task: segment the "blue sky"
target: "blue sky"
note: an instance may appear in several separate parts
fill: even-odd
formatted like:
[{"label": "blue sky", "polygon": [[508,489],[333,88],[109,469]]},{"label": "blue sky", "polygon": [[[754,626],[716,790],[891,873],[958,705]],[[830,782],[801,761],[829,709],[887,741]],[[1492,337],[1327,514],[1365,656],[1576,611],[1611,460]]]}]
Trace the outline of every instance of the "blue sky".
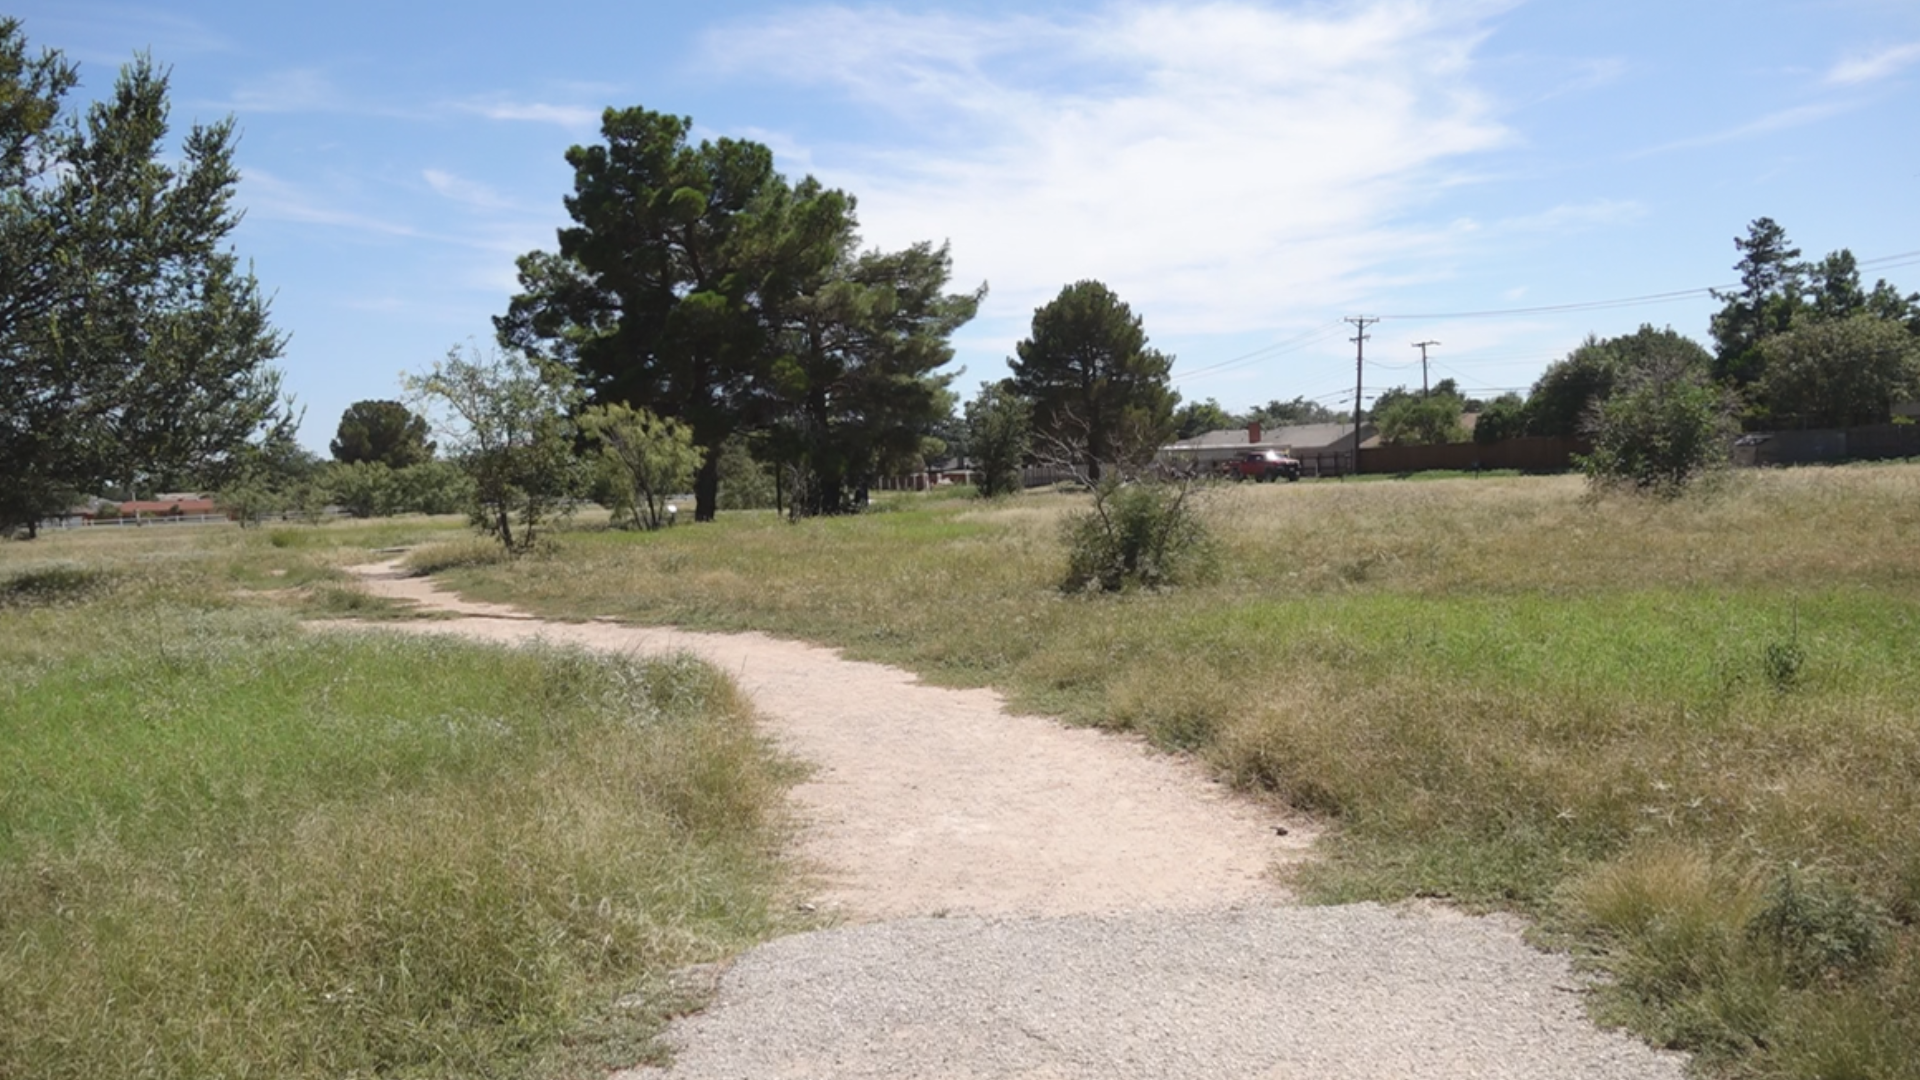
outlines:
[{"label": "blue sky", "polygon": [[352,400],[400,396],[398,377],[489,331],[514,289],[513,257],[552,244],[570,181],[564,150],[595,138],[601,108],[635,105],[692,116],[700,133],[762,140],[790,177],[809,173],[855,194],[869,245],[950,240],[958,288],[991,285],[981,316],[956,337],[963,393],[998,376],[1036,308],[1074,279],[1100,278],[1134,306],[1155,345],[1175,354],[1174,382],[1187,399],[1215,398],[1232,410],[1300,394],[1350,409],[1355,359],[1343,315],[1385,316],[1368,342],[1367,393],[1421,380],[1415,341],[1434,340],[1432,374],[1484,392],[1523,387],[1586,336],[1666,324],[1705,342],[1711,298],[1529,312],[1730,283],[1736,236],[1757,216],[1776,218],[1809,258],[1844,246],[1905,291],[1920,290],[1920,4],[1910,0],[1542,0],[1530,2],[857,4],[773,3],[176,3],[152,5],[33,0],[12,5],[34,46],[57,47],[82,64],[84,96],[104,93],[120,63],[143,48],[172,69],[176,123],[237,117],[246,217],[235,241],[274,298],[275,323],[292,335],[282,368],[307,414],[301,439],[321,451]]}]

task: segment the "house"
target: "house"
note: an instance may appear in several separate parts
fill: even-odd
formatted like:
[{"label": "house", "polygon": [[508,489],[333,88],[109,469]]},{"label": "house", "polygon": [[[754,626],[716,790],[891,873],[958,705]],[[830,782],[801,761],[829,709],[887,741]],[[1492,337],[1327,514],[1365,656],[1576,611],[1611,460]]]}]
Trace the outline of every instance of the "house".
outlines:
[{"label": "house", "polygon": [[119,504],[120,517],[174,517],[216,515],[223,513],[211,497],[193,494],[169,494],[153,500],[130,500]]},{"label": "house", "polygon": [[[1329,423],[1285,426],[1266,429],[1256,422],[1244,427],[1211,431],[1161,448],[1159,460],[1169,463],[1196,464],[1209,467],[1233,458],[1247,450],[1279,450],[1301,461],[1304,476],[1340,475],[1351,470],[1355,429],[1351,423]],[[1377,429],[1369,422],[1359,428],[1363,447],[1377,444]]]}]

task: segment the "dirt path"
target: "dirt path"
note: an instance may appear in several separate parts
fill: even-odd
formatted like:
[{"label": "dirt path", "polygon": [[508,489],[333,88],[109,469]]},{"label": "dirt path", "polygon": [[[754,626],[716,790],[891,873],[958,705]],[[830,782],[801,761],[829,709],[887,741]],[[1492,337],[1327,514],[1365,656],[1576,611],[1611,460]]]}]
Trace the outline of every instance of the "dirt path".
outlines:
[{"label": "dirt path", "polygon": [[1275,880],[1274,867],[1306,856],[1316,829],[1212,784],[1195,766],[1132,740],[1006,713],[996,693],[933,688],[894,668],[844,660],[828,649],[751,634],[707,634],[609,624],[541,622],[509,608],[463,601],[388,564],[356,568],[370,592],[465,616],[456,620],[392,624],[398,632],[448,634],[510,644],[541,640],[625,653],[689,652],[727,671],[750,696],[776,740],[817,769],[794,793],[819,896],[847,925],[772,943],[741,958],[725,976],[713,1008],[676,1025],[676,1077],[1594,1077],[1680,1076],[1679,1061],[1587,1024],[1566,961],[1525,948],[1512,919],[1470,919],[1433,906],[1297,908]]}]

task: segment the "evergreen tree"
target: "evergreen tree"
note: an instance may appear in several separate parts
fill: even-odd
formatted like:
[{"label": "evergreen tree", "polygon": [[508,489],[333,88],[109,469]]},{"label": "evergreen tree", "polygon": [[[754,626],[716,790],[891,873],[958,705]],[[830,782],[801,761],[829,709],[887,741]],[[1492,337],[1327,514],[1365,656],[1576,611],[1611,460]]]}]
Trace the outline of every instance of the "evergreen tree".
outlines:
[{"label": "evergreen tree", "polygon": [[1801,250],[1790,246],[1784,230],[1770,218],[1761,217],[1750,224],[1748,236],[1733,241],[1742,255],[1736,265],[1742,283],[1737,291],[1713,294],[1726,304],[1712,319],[1711,332],[1716,345],[1713,370],[1714,378],[1739,390],[1759,379],[1765,364],[1758,345],[1769,336],[1786,331],[1803,304],[1808,269],[1800,260]]},{"label": "evergreen tree", "polygon": [[279,401],[279,376],[269,363],[280,355],[284,338],[272,328],[260,288],[225,243],[240,219],[231,202],[237,181],[232,120],[194,127],[176,149],[168,145],[168,77],[143,56],[123,67],[110,96],[77,115],[63,109],[78,72],[55,51],[31,56],[17,20],[0,18],[0,524],[33,524],[79,492],[114,483],[130,489],[161,483],[225,483],[241,469],[249,441],[295,422]]},{"label": "evergreen tree", "polygon": [[1102,282],[1087,280],[1068,285],[1054,300],[1035,310],[1030,336],[1016,345],[1017,358],[1009,361],[1014,389],[1033,403],[1035,433],[1073,449],[1092,478],[1099,479],[1104,464],[1130,464],[1129,459],[1152,454],[1174,431],[1173,414],[1180,397],[1167,383],[1173,357],[1149,347],[1141,319]]}]

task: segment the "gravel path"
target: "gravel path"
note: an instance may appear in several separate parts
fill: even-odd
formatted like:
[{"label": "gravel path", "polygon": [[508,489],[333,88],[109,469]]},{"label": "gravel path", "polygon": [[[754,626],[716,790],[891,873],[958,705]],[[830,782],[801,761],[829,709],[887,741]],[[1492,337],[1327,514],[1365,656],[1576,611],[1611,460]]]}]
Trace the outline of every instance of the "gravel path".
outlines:
[{"label": "gravel path", "polygon": [[542,640],[626,653],[691,652],[731,673],[784,747],[817,767],[793,795],[804,821],[802,856],[817,870],[816,893],[846,924],[773,942],[738,958],[723,975],[712,1007],[674,1025],[675,1067],[618,1073],[618,1080],[757,1080],[761,1078],[1340,1078],[1680,1078],[1685,1060],[1591,1026],[1566,960],[1527,948],[1513,919],[1467,917],[1435,905],[1295,907],[1270,871],[1308,853],[1315,825],[1228,793],[1189,764],[1126,739],[1005,713],[997,694],[927,687],[898,669],[843,660],[833,651],[753,634],[698,634],[604,623],[550,623],[501,606],[467,603],[385,564],[359,568],[369,591],[464,615],[458,620],[393,624],[404,633],[449,633],[507,644]]}]

